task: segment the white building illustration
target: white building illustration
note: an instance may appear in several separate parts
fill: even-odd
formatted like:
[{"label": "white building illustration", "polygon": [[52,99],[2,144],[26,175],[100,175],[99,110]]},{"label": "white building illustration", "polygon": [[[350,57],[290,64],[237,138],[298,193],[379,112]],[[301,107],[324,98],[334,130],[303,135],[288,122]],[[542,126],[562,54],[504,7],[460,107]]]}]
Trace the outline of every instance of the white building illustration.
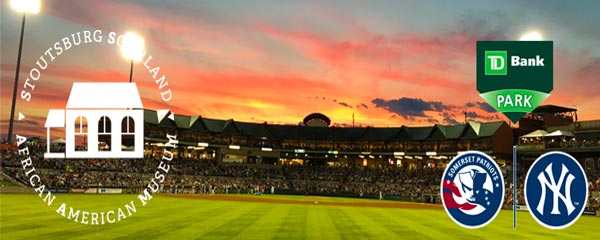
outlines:
[{"label": "white building illustration", "polygon": [[[143,140],[143,107],[136,83],[95,83],[74,83],[65,109],[50,109],[45,124],[47,131],[47,147],[45,158],[143,158]],[[64,129],[65,133],[65,152],[50,152],[50,131],[55,128]]]}]

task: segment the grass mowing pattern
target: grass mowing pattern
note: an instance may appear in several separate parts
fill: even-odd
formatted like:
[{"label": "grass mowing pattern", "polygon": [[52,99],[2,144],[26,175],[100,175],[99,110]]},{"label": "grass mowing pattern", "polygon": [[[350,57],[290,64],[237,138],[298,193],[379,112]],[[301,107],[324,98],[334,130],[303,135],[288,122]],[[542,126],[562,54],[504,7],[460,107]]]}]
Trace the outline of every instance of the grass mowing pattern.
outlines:
[{"label": "grass mowing pattern", "polygon": [[[512,211],[501,211],[497,218],[484,228],[473,230],[461,228],[450,219],[443,210],[365,207],[325,206],[313,203],[313,201],[348,201],[353,199],[335,198],[315,198],[299,196],[277,196],[277,198],[308,200],[309,205],[225,201],[186,199],[156,196],[144,207],[136,200],[137,213],[118,223],[96,226],[83,225],[64,218],[54,212],[63,201],[72,207],[92,211],[101,211],[114,210],[137,197],[133,195],[59,195],[51,207],[46,206],[36,195],[0,195],[0,239],[180,239],[435,239],[600,239],[600,217],[583,216],[572,226],[563,230],[548,230],[536,223],[527,212],[518,212],[518,231],[512,230]],[[267,198],[271,196],[262,196],[258,198]]]}]

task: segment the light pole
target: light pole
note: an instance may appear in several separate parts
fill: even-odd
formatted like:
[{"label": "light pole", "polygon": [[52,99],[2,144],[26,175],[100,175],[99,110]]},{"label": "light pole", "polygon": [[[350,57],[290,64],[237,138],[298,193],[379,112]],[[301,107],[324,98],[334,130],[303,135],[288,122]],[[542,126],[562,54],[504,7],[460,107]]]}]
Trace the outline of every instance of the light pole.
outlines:
[{"label": "light pole", "polygon": [[123,37],[123,41],[121,44],[121,52],[124,57],[130,61],[130,71],[129,82],[132,83],[133,67],[133,62],[141,62],[143,57],[145,53],[144,46],[144,39],[140,36],[132,32],[127,32]]},{"label": "light pole", "polygon": [[522,35],[519,40],[522,41],[542,41],[543,39],[542,35],[539,32],[535,31],[531,31]]},{"label": "light pole", "polygon": [[40,0],[11,0],[10,4],[12,8],[19,12],[23,13],[20,35],[19,47],[18,52],[16,67],[15,79],[12,99],[11,110],[7,140],[8,144],[12,142],[12,135],[14,123],[14,116],[16,105],[16,97],[18,85],[21,58],[24,33],[26,18],[27,13],[37,14],[39,11],[41,5]]}]

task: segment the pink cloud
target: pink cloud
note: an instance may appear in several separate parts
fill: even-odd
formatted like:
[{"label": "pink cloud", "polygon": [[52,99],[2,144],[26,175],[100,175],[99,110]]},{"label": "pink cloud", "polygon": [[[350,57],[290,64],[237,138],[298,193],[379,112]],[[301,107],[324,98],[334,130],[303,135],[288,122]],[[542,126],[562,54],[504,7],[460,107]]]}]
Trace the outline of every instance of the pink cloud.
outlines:
[{"label": "pink cloud", "polygon": [[[299,19],[292,19],[289,29],[257,19],[247,19],[249,23],[238,21],[215,22],[208,18],[187,13],[181,14],[171,9],[156,9],[136,3],[111,1],[54,1],[49,4],[49,14],[73,23],[110,30],[121,31],[136,29],[146,37],[149,50],[155,59],[153,63],[160,67],[176,97],[169,104],[175,113],[222,118],[233,118],[245,120],[262,119],[294,123],[306,113],[319,111],[346,122],[353,111],[368,124],[378,125],[422,123],[422,119],[399,119],[390,117],[390,113],[379,109],[349,109],[331,102],[305,101],[309,96],[334,96],[353,106],[368,103],[375,98],[393,99],[401,97],[418,97],[431,101],[438,101],[457,106],[480,100],[475,90],[475,44],[476,40],[495,39],[496,35],[482,33],[479,29],[463,27],[434,33],[420,32],[394,32],[385,34],[377,33],[356,19],[341,12],[315,7],[317,15],[340,27],[332,33],[318,27],[309,27]],[[595,94],[596,86],[587,87],[582,83],[595,84],[593,77],[598,66],[590,53],[583,52],[574,54],[557,50],[556,87],[562,89],[573,84],[575,94],[563,90],[555,92],[549,100],[559,103],[578,101]],[[39,93],[40,98],[48,99],[43,104],[52,106],[62,104],[50,96],[54,93],[66,96],[70,81],[85,80],[128,79],[128,72],[102,68],[65,65],[48,70],[47,76],[65,81],[64,90],[54,89]],[[165,108],[170,106],[161,102],[152,79],[141,63],[135,66],[135,78],[147,108]],[[462,110],[452,110],[450,114],[462,120]],[[442,124],[444,119],[432,112],[430,116]],[[476,111],[477,116],[489,117],[494,115]],[[7,99],[3,89],[3,102]],[[109,19],[104,13],[110,13]]]}]

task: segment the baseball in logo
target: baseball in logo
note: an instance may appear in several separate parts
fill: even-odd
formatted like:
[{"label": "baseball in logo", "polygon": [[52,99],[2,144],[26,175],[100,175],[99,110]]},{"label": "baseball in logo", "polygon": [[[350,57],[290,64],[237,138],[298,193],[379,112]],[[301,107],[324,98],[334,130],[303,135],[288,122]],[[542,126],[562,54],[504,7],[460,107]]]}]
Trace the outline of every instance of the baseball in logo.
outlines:
[{"label": "baseball in logo", "polygon": [[539,157],[530,168],[526,177],[524,190],[526,202],[529,207],[531,215],[538,223],[547,228],[554,229],[562,229],[572,225],[582,215],[588,195],[587,179],[582,167],[574,157],[562,152],[549,152]]},{"label": "baseball in logo", "polygon": [[457,156],[449,163],[444,172],[440,186],[443,205],[449,217],[459,225],[466,228],[479,228],[484,226],[491,222],[499,212],[504,198],[504,182],[502,174],[498,166],[491,157],[482,152],[476,151],[467,151]]}]

